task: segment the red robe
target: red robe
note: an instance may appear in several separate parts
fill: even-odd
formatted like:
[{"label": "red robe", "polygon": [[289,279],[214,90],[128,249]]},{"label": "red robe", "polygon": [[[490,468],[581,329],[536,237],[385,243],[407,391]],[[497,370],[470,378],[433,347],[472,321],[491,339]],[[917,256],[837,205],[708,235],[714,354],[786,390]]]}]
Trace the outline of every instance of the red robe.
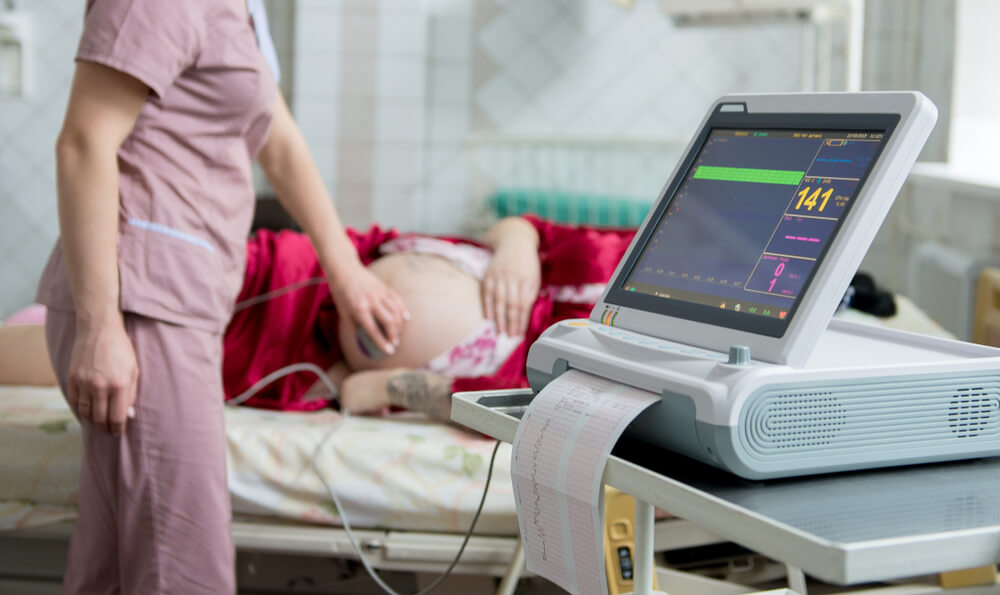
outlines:
[{"label": "red robe", "polygon": [[[224,336],[223,380],[227,399],[237,396],[269,373],[292,363],[311,362],[326,370],[341,358],[337,337],[337,315],[327,283],[320,283],[238,311],[233,316]],[[627,248],[636,230],[609,230],[554,224],[532,216],[526,216],[538,231],[542,287],[607,283]],[[290,231],[274,232],[262,230],[248,242],[246,276],[237,302],[324,274],[306,235]],[[453,391],[528,387],[525,369],[528,348],[546,328],[563,319],[589,316],[593,304],[556,302],[543,290],[533,305],[525,340],[491,376],[454,379]],[[302,400],[302,395],[318,380],[312,373],[301,372],[279,379],[245,403],[256,407],[286,410],[314,410],[328,405],[326,400]],[[373,226],[367,233],[346,230],[363,263],[367,264],[379,256],[378,246],[398,236],[398,232]],[[443,238],[455,242],[480,244],[460,238]]]}]

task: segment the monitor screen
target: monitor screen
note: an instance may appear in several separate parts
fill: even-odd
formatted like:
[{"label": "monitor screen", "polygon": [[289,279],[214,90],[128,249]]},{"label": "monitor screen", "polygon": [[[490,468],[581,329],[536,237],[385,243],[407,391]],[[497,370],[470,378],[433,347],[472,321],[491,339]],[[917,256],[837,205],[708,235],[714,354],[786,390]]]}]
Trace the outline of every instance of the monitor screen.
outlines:
[{"label": "monitor screen", "polygon": [[672,198],[660,206],[633,252],[632,262],[623,267],[614,287],[620,300],[607,296],[610,303],[626,301],[626,305],[772,336],[782,335],[833,238],[837,234],[888,135],[887,129],[738,128],[711,127],[685,173],[672,187]]}]

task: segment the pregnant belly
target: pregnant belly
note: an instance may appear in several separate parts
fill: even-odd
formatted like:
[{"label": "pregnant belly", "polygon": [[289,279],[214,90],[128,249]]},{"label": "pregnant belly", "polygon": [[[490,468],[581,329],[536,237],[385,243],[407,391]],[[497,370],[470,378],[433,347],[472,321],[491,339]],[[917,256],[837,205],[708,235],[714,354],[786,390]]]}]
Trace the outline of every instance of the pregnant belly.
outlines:
[{"label": "pregnant belly", "polygon": [[391,355],[379,358],[368,357],[359,345],[357,330],[342,314],[339,329],[340,344],[347,364],[354,370],[401,367],[418,368],[428,363],[431,359],[455,346],[483,321],[479,282],[438,256],[415,254],[394,254],[383,257],[369,265],[369,270],[397,292],[404,301],[411,316],[406,323],[395,352]]}]

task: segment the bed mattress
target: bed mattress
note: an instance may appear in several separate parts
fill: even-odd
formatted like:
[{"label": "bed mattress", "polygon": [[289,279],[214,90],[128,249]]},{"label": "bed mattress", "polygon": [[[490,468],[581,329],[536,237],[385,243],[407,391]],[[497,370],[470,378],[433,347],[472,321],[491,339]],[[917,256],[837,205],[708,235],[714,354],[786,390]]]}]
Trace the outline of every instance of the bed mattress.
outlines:
[{"label": "bed mattress", "polygon": [[[235,514],[260,516],[339,526],[344,513],[353,527],[450,532],[466,531],[480,500],[494,440],[431,421],[412,413],[397,413],[382,417],[343,417],[333,409],[307,413],[276,412],[243,408],[226,408],[228,480]],[[76,489],[80,466],[80,428],[57,388],[0,386],[0,531],[46,525],[74,518]],[[476,533],[514,535],[518,529],[509,473],[510,445],[503,444],[498,454],[489,491]],[[317,465],[339,497],[345,510],[337,510],[312,465],[315,454]],[[316,449],[332,429],[332,433],[320,452]]]},{"label": "bed mattress", "polygon": [[[228,475],[234,513],[338,526],[344,512],[352,527],[445,532],[465,532],[479,502],[494,441],[483,436],[430,421],[413,413],[398,413],[382,417],[343,417],[333,409],[309,413],[277,412],[244,408],[226,408]],[[0,386],[0,531],[41,526],[75,518],[74,502],[80,464],[80,429],[57,388]],[[517,535],[517,520],[510,478],[510,444],[501,444],[488,497],[476,531],[482,534]],[[950,334],[905,297],[896,295],[897,315],[882,319],[850,309],[839,313],[838,317],[858,322],[951,338]],[[313,455],[336,422],[342,421],[317,456],[317,466],[337,492],[346,510],[336,511],[324,485],[313,470]]]}]

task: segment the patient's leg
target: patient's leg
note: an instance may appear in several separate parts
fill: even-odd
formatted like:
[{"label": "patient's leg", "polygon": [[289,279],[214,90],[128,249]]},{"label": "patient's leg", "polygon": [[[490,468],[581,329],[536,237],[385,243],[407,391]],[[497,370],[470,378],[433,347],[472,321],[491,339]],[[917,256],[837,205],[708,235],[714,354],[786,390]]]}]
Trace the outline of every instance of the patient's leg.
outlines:
[{"label": "patient's leg", "polygon": [[0,327],[0,384],[17,385],[56,385],[57,381],[51,365],[46,346],[44,326],[38,325],[12,325]]},{"label": "patient's leg", "polygon": [[344,381],[341,393],[341,404],[344,409],[352,413],[375,413],[391,405],[421,412],[438,421],[450,421],[452,379],[447,377],[427,372],[404,369],[379,369],[357,372],[347,377]]}]

